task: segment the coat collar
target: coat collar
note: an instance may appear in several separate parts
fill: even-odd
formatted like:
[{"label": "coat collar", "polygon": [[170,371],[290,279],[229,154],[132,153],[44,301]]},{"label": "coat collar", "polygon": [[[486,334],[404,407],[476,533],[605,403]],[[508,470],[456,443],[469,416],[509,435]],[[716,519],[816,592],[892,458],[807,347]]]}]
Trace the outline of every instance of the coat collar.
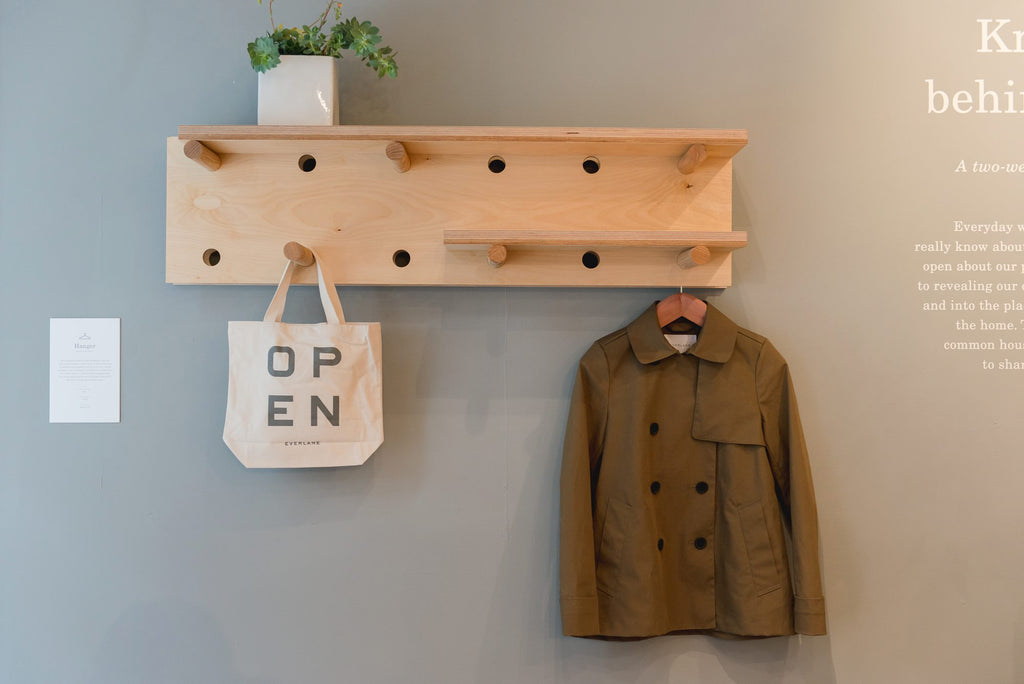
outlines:
[{"label": "coat collar", "polygon": [[[705,325],[699,331],[697,342],[686,353],[707,361],[723,363],[729,359],[733,352],[739,327],[709,303]],[[627,326],[627,334],[632,349],[638,361],[644,364],[651,364],[679,353],[666,340],[658,323],[655,301],[643,314]]]}]

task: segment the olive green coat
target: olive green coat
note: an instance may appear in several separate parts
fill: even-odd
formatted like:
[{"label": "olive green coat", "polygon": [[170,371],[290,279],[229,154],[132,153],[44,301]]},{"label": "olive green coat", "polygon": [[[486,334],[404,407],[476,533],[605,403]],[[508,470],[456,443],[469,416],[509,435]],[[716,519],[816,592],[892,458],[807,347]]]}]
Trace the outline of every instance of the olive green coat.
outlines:
[{"label": "olive green coat", "polygon": [[653,304],[634,323],[595,342],[580,361],[566,432],[561,476],[560,589],[563,632],[575,636],[643,637],[685,630],[721,635],[763,636],[825,633],[825,614],[818,555],[818,528],[811,474],[787,362],[764,337],[739,327],[711,305],[695,345],[681,355],[664,339]]}]

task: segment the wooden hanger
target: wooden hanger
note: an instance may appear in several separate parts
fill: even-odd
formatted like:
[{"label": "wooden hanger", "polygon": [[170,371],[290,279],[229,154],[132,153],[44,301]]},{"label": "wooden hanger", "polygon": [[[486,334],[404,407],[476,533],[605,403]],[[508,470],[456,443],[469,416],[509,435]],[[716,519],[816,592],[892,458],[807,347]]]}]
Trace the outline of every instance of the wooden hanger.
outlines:
[{"label": "wooden hanger", "polygon": [[659,325],[664,327],[679,319],[684,318],[700,326],[704,325],[707,313],[707,304],[699,299],[688,294],[681,292],[662,299],[657,305],[657,314]]}]

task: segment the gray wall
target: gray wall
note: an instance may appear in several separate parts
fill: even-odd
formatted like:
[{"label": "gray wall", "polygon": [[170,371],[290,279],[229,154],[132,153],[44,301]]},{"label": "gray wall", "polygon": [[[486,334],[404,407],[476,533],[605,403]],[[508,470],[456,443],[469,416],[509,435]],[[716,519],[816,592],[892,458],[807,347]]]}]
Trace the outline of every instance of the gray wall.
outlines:
[{"label": "gray wall", "polygon": [[[1024,219],[1019,178],[955,175],[956,161],[1024,159],[1021,116],[928,114],[924,78],[958,90],[977,78],[1024,83],[1019,56],[977,54],[977,17],[1023,18],[1018,3],[825,3],[802,0],[783,3],[574,0],[517,2],[349,0],[345,10],[374,19],[400,53],[401,77],[384,83],[346,62],[344,123],[666,126],[750,129],[751,144],[735,158],[735,224],[750,231],[751,244],[735,257],[735,285],[714,302],[736,321],[770,337],[792,362],[818,491],[830,637],[738,642],[678,636],[631,643],[592,642],[559,635],[556,560],[559,449],[575,363],[591,341],[633,319],[660,291],[353,288],[341,292],[351,319],[383,321],[387,443],[364,467],[323,472],[246,472],[220,442],[226,392],[226,321],[258,318],[272,293],[269,287],[189,287],[164,285],[164,141],[181,124],[254,123],[256,82],[243,48],[267,23],[256,2],[3,2],[0,6],[0,325],[4,364],[0,395],[0,680],[7,682],[851,682],[1024,682],[1024,626],[1021,380],[1014,372],[982,371],[980,361],[1017,355],[943,351],[944,341],[974,339],[953,329],[957,315],[922,311],[920,242],[951,238],[951,220]],[[66,316],[123,318],[123,422],[117,425],[47,424],[47,319]],[[319,9],[313,0],[288,0],[277,7],[279,21],[294,24]],[[312,321],[318,304],[311,288],[298,290],[287,316]]]}]

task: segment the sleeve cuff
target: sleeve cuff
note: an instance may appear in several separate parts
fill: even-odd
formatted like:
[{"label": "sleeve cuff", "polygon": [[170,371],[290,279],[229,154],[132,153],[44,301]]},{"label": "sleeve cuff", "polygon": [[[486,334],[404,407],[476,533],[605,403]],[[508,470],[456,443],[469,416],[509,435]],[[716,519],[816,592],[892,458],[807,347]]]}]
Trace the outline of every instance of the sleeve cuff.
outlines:
[{"label": "sleeve cuff", "polygon": [[794,624],[795,632],[807,635],[826,635],[826,620],[824,599],[820,597],[816,598],[807,598],[797,596],[794,600]]},{"label": "sleeve cuff", "polygon": [[570,636],[590,636],[599,634],[600,630],[598,603],[597,597],[585,597],[581,598],[567,597],[561,597],[561,610],[563,634]]}]

